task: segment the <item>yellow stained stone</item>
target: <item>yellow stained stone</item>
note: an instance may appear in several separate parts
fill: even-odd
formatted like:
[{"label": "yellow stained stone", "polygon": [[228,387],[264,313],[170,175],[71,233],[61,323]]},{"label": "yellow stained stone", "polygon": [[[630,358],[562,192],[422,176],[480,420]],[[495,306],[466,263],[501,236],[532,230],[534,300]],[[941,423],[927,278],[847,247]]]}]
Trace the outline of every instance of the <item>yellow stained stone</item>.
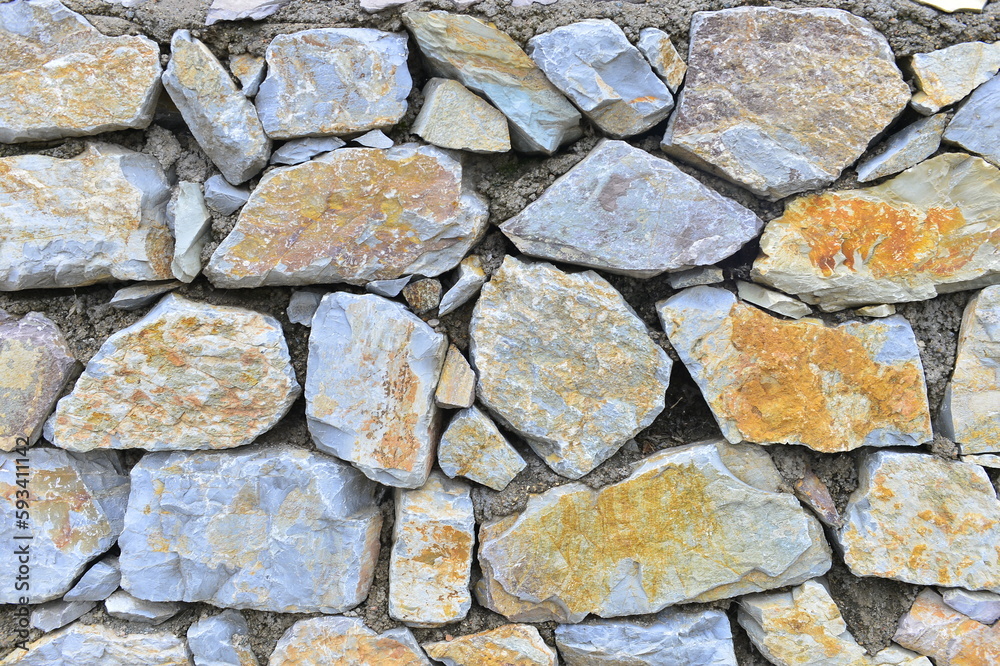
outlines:
[{"label": "yellow stained stone", "polygon": [[556,666],[557,662],[556,654],[543,640],[535,627],[521,624],[507,624],[492,630],[422,645],[431,658],[459,666]]}]

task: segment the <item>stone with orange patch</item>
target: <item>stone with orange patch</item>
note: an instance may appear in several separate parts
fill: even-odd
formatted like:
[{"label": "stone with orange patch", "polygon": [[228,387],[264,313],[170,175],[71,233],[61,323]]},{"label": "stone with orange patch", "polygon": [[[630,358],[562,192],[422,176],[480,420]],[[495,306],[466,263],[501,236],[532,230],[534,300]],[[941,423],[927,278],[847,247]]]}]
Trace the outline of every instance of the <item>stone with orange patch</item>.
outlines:
[{"label": "stone with orange patch", "polygon": [[521,624],[507,624],[492,630],[423,645],[428,655],[448,666],[557,666],[557,653],[543,641],[537,629],[533,626]]},{"label": "stone with orange patch", "polygon": [[462,476],[501,492],[526,466],[524,459],[510,444],[491,419],[475,405],[462,410],[455,415],[442,435],[438,450],[438,462],[443,472],[449,477]]},{"label": "stone with orange patch", "polygon": [[920,593],[907,614],[902,617],[893,639],[900,644],[932,658],[937,666],[984,666],[997,663],[1000,658],[1000,625],[993,626],[982,624],[950,608],[935,591],[928,588]]},{"label": "stone with orange patch", "polygon": [[280,638],[270,658],[269,666],[318,666],[328,664],[396,666],[430,666],[430,662],[408,629],[402,626],[379,634],[369,629],[360,618],[338,616],[314,618],[296,622]]},{"label": "stone with orange patch", "polygon": [[468,362],[457,347],[450,344],[435,395],[435,400],[438,406],[453,409],[462,409],[472,407],[475,397],[475,391],[476,377]]}]

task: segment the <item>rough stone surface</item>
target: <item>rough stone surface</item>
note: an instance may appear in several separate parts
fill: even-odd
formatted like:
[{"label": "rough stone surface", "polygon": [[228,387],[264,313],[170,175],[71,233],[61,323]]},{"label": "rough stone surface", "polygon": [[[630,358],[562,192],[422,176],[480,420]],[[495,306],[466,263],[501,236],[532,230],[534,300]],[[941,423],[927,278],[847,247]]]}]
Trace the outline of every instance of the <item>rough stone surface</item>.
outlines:
[{"label": "rough stone surface", "polygon": [[494,104],[510,121],[511,141],[514,148],[522,151],[552,154],[562,145],[581,137],[580,114],[515,42],[509,36],[486,23],[470,16],[435,11],[431,12],[408,12],[403,15],[404,23],[413,35],[433,74],[458,81]]},{"label": "rough stone surface", "polygon": [[1000,618],[1000,595],[986,591],[970,591],[959,588],[943,589],[940,593],[945,604],[974,620],[983,624],[992,624]]},{"label": "rough stone surface", "polygon": [[56,600],[47,603],[35,606],[31,609],[30,623],[31,627],[47,632],[56,630],[73,622],[97,606],[95,601],[70,601]]},{"label": "rough stone surface", "polygon": [[260,20],[266,18],[291,2],[293,0],[213,0],[207,14],[205,24],[210,25],[222,21],[236,21],[245,19]]},{"label": "rough stone surface", "polygon": [[351,142],[359,146],[373,148],[385,149],[392,148],[394,144],[393,140],[380,130],[372,130],[360,136],[351,139]]},{"label": "rough stone surface", "polygon": [[160,282],[140,283],[117,290],[108,304],[116,309],[127,311],[137,310],[151,304],[165,294],[185,285],[177,280],[169,280]]},{"label": "rough stone surface", "polygon": [[309,327],[311,327],[312,318],[324,294],[317,292],[302,290],[292,292],[286,312],[289,321]]},{"label": "rough stone surface", "polygon": [[223,452],[161,452],[146,454],[131,471],[132,489],[125,518],[125,528],[119,540],[123,588],[134,596],[153,601],[203,601],[221,607],[290,612],[336,613],[354,607],[367,596],[378,554],[382,518],[374,500],[377,486],[345,464],[322,454],[285,446],[266,449],[255,447]]},{"label": "rough stone surface", "polygon": [[42,313],[32,312],[17,320],[0,309],[0,450],[8,451],[37,441],[42,431],[42,426],[78,365],[59,327]]},{"label": "rough stone surface", "polygon": [[136,598],[124,590],[118,590],[109,596],[105,601],[106,612],[112,617],[124,620],[156,625],[164,622],[178,613],[182,608],[181,604],[173,602],[154,602]]},{"label": "rough stone surface", "polygon": [[650,625],[628,621],[601,620],[574,625],[561,625],[556,628],[555,635],[559,653],[566,666],[659,666],[671,664],[682,666],[737,666],[729,620],[724,612],[717,610],[693,611],[666,609],[658,614]]},{"label": "rough stone surface", "polygon": [[360,284],[370,281],[395,279],[412,272],[431,277],[453,268],[482,236],[486,228],[487,205],[463,179],[461,163],[437,147],[406,144],[388,150],[351,148],[337,150],[300,165],[272,170],[265,175],[242,210],[235,228],[216,250],[204,272],[216,286],[225,288],[341,282]]},{"label": "rough stone surface", "polygon": [[306,137],[299,139],[294,139],[285,143],[271,155],[270,163],[282,165],[295,165],[308,161],[317,155],[343,147],[346,143],[343,139],[336,137]]},{"label": "rough stone surface", "polygon": [[949,608],[933,590],[925,589],[917,598],[908,613],[901,618],[894,640],[904,646],[933,658],[936,666],[975,666],[995,663],[1000,652],[1000,626],[988,626],[975,621]]},{"label": "rough stone surface", "polygon": [[958,348],[954,374],[946,390],[941,409],[940,427],[944,435],[960,445],[963,454],[1000,452],[1000,286],[991,286],[984,289],[973,297],[966,307],[959,335]]},{"label": "rough stone surface", "polygon": [[711,267],[699,267],[669,274],[667,279],[671,288],[677,290],[700,285],[710,285],[720,283],[724,281],[724,273],[722,269]]},{"label": "rough stone surface", "polygon": [[901,317],[829,326],[815,319],[784,321],[738,301],[732,293],[719,288],[701,286],[688,289],[658,304],[659,314],[668,338],[705,397],[725,437],[732,442],[784,443],[802,445],[821,452],[849,451],[862,446],[914,446],[931,440],[932,436],[924,376],[917,343],[909,323]]},{"label": "rough stone surface", "polygon": [[468,614],[472,601],[469,589],[475,539],[475,521],[469,484],[452,480],[435,470],[421,488],[412,490],[396,489],[394,536],[389,572],[389,613],[392,618],[415,627],[435,627],[460,620]]},{"label": "rough stone surface", "polygon": [[[3,510],[0,514],[0,531],[10,543],[0,554],[0,564],[9,572],[18,572],[18,547],[26,543],[30,553],[30,590],[17,591],[13,584],[0,589],[0,603],[17,603],[21,596],[28,596],[32,604],[53,600],[69,591],[88,563],[112,547],[122,530],[130,483],[115,452],[77,454],[51,448],[34,448],[29,455],[29,518],[27,528],[17,526],[15,506],[17,492],[24,489],[16,483],[16,470],[18,453],[0,453],[0,497],[3,501]],[[33,535],[31,540],[19,540],[14,537]]]},{"label": "rough stone surface", "polygon": [[826,484],[814,473],[807,469],[803,476],[795,482],[793,486],[794,494],[807,505],[824,525],[837,529],[843,526],[843,522],[836,505]]},{"label": "rough stone surface", "polygon": [[502,113],[457,81],[432,77],[423,89],[424,104],[414,122],[411,131],[429,143],[444,148],[480,153],[496,153],[509,151],[511,147],[507,120]]},{"label": "rough stone surface", "polygon": [[[737,478],[724,463],[716,443],[704,443],[663,450],[639,462],[627,479],[597,491],[581,484],[566,484],[530,498],[524,512],[484,524],[480,530],[478,560],[485,576],[475,588],[481,604],[514,620],[580,622],[588,613],[608,617],[655,612],[673,603],[715,600],[804,582],[829,570],[832,558],[818,521],[809,515],[792,495],[759,489]],[[772,462],[758,459],[755,465],[774,470]]]},{"label": "rough stone surface", "polygon": [[610,284],[591,271],[569,275],[547,263],[527,263],[509,256],[484,289],[474,311],[470,327],[470,353],[478,375],[477,396],[501,422],[524,437],[538,455],[558,474],[577,479],[604,461],[649,424],[662,411],[672,364],[664,352],[650,339],[647,328]]},{"label": "rough stone surface", "polygon": [[442,287],[440,281],[432,278],[419,280],[406,284],[402,290],[402,294],[407,303],[416,314],[425,314],[435,309],[440,302]]},{"label": "rough stone surface", "polygon": [[227,610],[222,613],[201,619],[190,626],[187,632],[187,641],[194,658],[196,666],[258,666],[258,661],[248,645],[249,628],[241,613],[234,610]]},{"label": "rough stone surface", "polygon": [[456,414],[443,434],[438,449],[438,464],[448,477],[462,476],[501,492],[527,465],[522,457],[507,441],[490,418],[474,405]]},{"label": "rough stone surface", "polygon": [[882,318],[896,314],[896,307],[890,304],[884,304],[880,305],[875,305],[859,307],[855,310],[856,314],[867,317]]},{"label": "rough stone surface", "polygon": [[120,633],[111,627],[76,623],[55,632],[46,634],[27,645],[27,651],[15,650],[0,662],[0,666],[81,666],[85,665],[116,666],[191,666],[191,662],[185,642],[168,631],[137,633]]},{"label": "rough stone surface", "polygon": [[190,283],[200,274],[202,267],[201,254],[211,235],[211,215],[206,207],[201,185],[197,183],[182,181],[177,184],[176,195],[168,206],[168,219],[175,241],[171,270],[175,278],[185,283]]},{"label": "rough stone surface", "polygon": [[230,56],[229,67],[231,73],[240,81],[242,92],[245,97],[254,97],[257,93],[260,85],[266,74],[266,60],[262,57],[247,53]]},{"label": "rough stone surface", "polygon": [[244,188],[238,188],[230,184],[220,175],[216,175],[209,178],[204,185],[204,195],[205,201],[209,208],[223,215],[230,215],[235,212],[246,203],[250,195],[249,191]]},{"label": "rough stone surface", "polygon": [[943,132],[948,122],[947,114],[939,114],[918,120],[892,136],[886,141],[884,151],[861,162],[856,168],[859,182],[867,182],[898,173],[921,162],[938,150]]},{"label": "rough stone surface", "polygon": [[829,311],[860,305],[894,303],[933,298],[940,294],[1000,283],[1000,170],[977,157],[950,152],[932,158],[879,185],[859,190],[846,190],[803,196],[788,203],[782,216],[768,223],[761,240],[761,254],[753,265],[753,278]]},{"label": "rough stone surface", "polygon": [[994,164],[1000,164],[1000,113],[997,109],[1000,104],[1000,76],[995,76],[974,91],[967,101],[960,106],[945,131],[943,137],[946,142],[955,144],[971,152],[979,154]]},{"label": "rough stone surface", "polygon": [[413,276],[404,276],[406,277],[389,280],[377,280],[371,281],[365,284],[365,291],[388,298],[393,298],[399,295],[412,279]]},{"label": "rough stone surface", "polygon": [[617,137],[631,136],[647,131],[666,118],[674,106],[674,100],[668,88],[654,73],[650,65],[617,24],[608,19],[589,19],[559,27],[531,38],[528,43],[528,54],[551,81],[606,134]]},{"label": "rough stone surface", "polygon": [[438,309],[439,316],[443,316],[455,310],[476,296],[487,279],[484,269],[482,259],[477,255],[471,255],[462,260],[458,267],[458,276],[456,282],[442,296]]},{"label": "rough stone surface", "polygon": [[507,624],[492,630],[423,645],[428,655],[448,666],[557,666],[557,653],[543,641],[537,629],[533,626],[520,624]]},{"label": "rough stone surface", "polygon": [[865,20],[835,8],[785,9],[770,7],[743,7],[695,14],[691,26],[691,44],[686,81],[662,142],[663,150],[693,162],[772,200],[832,183],[844,169],[858,159],[870,143],[903,109],[911,97],[886,39]]},{"label": "rough stone surface", "polygon": [[646,58],[656,73],[666,84],[671,93],[676,94],[684,79],[688,67],[677,51],[667,33],[657,28],[643,28],[639,34],[639,39],[636,45],[638,49]]},{"label": "rough stone surface", "polygon": [[119,587],[121,578],[119,559],[117,556],[108,556],[94,563],[84,574],[72,589],[63,596],[64,601],[104,601]]},{"label": "rough stone surface", "polygon": [[69,136],[80,136],[131,128],[145,128],[150,124],[160,89],[159,48],[155,42],[143,36],[106,37],[85,19],[56,0],[35,0],[0,4],[0,41],[4,46],[0,58],[0,143],[56,139]]},{"label": "rough stone surface", "polygon": [[779,292],[773,291],[752,283],[737,281],[737,290],[740,299],[746,302],[752,303],[771,311],[795,319],[799,319],[812,313],[809,307],[800,301]]},{"label": "rough stone surface", "polygon": [[385,664],[393,666],[431,666],[429,661],[408,629],[402,627],[379,634],[366,627],[361,619],[348,617],[319,617],[300,621],[291,626],[279,640],[269,661],[269,666],[320,666],[326,664],[349,664],[366,665]]},{"label": "rough stone surface", "polygon": [[435,394],[435,402],[441,407],[454,409],[471,408],[475,399],[475,391],[476,377],[468,362],[457,347],[450,344],[445,360]]},{"label": "rough stone surface", "polygon": [[355,295],[337,291],[324,297],[315,313],[310,334],[306,395],[306,419],[316,447],[351,463],[370,478],[386,485],[413,488],[423,485],[432,467],[439,431],[439,414],[433,398],[448,346],[446,337],[436,332],[400,304],[375,295]]},{"label": "rough stone surface", "polygon": [[961,100],[979,86],[987,81],[1000,70],[1000,43],[965,42],[927,53],[917,53],[910,58],[908,65],[913,74],[917,91],[912,95],[911,104],[917,111],[926,115],[936,113],[942,108]]},{"label": "rough stone surface", "polygon": [[241,308],[204,304],[170,294],[137,323],[112,335],[89,362],[70,395],[60,400],[53,416],[45,424],[45,438],[61,448],[79,451],[108,448],[157,450],[230,448],[247,444],[276,424],[287,412],[300,393],[280,325],[274,318]]},{"label": "rough stone surface", "polygon": [[75,287],[113,280],[159,280],[173,278],[170,268],[173,242],[166,220],[166,206],[171,194],[163,171],[155,158],[106,144],[93,144],[72,160],[33,154],[0,158],[0,227],[5,228],[0,240],[0,291],[57,287]]},{"label": "rough stone surface", "polygon": [[927,454],[879,451],[862,458],[858,474],[859,483],[845,511],[845,525],[838,537],[843,548],[845,561],[855,575],[884,577],[919,584],[1000,591],[1000,504],[989,478],[980,466],[969,463],[943,460]]},{"label": "rough stone surface", "polygon": [[644,278],[666,271],[713,264],[729,256],[758,234],[763,224],[753,212],[713,191],[667,161],[621,141],[604,140],[580,162],[517,215],[503,223],[500,227],[521,251],[529,255]]},{"label": "rough stone surface", "polygon": [[[266,54],[268,73],[255,98],[258,113],[267,135],[274,139],[343,134],[392,126],[404,115],[412,82],[406,63],[408,51],[406,35],[365,28],[323,28],[278,35],[269,44]],[[309,87],[301,86],[302,81],[313,82]]]}]

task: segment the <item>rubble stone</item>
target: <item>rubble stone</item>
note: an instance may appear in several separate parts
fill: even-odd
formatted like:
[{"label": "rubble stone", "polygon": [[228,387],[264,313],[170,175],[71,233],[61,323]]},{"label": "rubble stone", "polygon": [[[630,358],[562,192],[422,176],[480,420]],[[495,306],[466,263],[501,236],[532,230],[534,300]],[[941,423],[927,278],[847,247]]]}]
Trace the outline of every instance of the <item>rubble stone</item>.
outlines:
[{"label": "rubble stone", "polygon": [[511,146],[507,120],[502,113],[458,82],[448,79],[432,78],[423,89],[424,104],[415,120],[411,131],[429,143],[444,148],[480,153],[497,153],[510,151]]},{"label": "rubble stone", "polygon": [[684,79],[688,67],[677,51],[667,33],[656,28],[643,28],[639,34],[639,39],[636,45],[638,49],[646,58],[656,73],[666,84],[671,93],[676,94]]},{"label": "rubble stone", "polygon": [[898,628],[893,638],[898,643],[932,658],[937,666],[969,666],[993,663],[1000,654],[1000,626],[987,626],[975,621],[948,607],[937,593],[930,589],[925,589],[918,596],[908,613],[901,618]]},{"label": "rubble stone", "polygon": [[438,406],[453,409],[471,408],[475,399],[475,391],[476,377],[468,362],[457,347],[450,344],[435,394],[435,401]]},{"label": "rubble stone", "polygon": [[112,617],[128,621],[132,621],[157,625],[166,621],[177,614],[182,608],[181,604],[170,602],[154,602],[136,598],[124,590],[118,590],[109,596],[105,601],[105,607],[108,614]]},{"label": "rubble stone", "polygon": [[456,414],[442,436],[438,449],[438,464],[448,477],[462,476],[500,492],[526,467],[525,461],[503,436],[489,417],[476,407],[472,406]]},{"label": "rubble stone", "polygon": [[892,136],[886,141],[884,151],[861,162],[856,168],[859,182],[867,182],[898,173],[921,162],[938,150],[948,118],[946,114],[939,114],[918,120]]},{"label": "rubble stone", "polygon": [[521,624],[508,624],[488,631],[462,636],[449,640],[424,644],[424,648],[433,659],[440,661],[447,666],[557,666],[557,654],[543,640],[535,627]]},{"label": "rubble stone", "polygon": [[487,279],[481,258],[477,255],[471,255],[462,260],[458,267],[458,277],[454,285],[442,296],[438,309],[439,316],[443,316],[457,309],[476,296]]},{"label": "rubble stone", "polygon": [[910,58],[908,65],[913,74],[917,91],[912,95],[911,104],[917,111],[926,115],[937,113],[940,109],[963,99],[976,88],[990,79],[1000,70],[1000,43],[965,42],[927,53],[917,53]]},{"label": "rubble stone", "polygon": [[401,627],[378,634],[366,627],[361,619],[349,617],[320,617],[298,621],[292,625],[279,640],[270,658],[269,666],[308,666],[312,664],[390,664],[394,666],[431,666],[429,662],[408,628]]},{"label": "rubble stone", "polygon": [[976,89],[972,94],[958,109],[942,135],[945,142],[956,144],[969,151],[980,155],[994,164],[1000,165],[1000,149],[996,146],[1000,138],[1000,112],[997,107],[1000,102],[1000,76],[995,76]]}]

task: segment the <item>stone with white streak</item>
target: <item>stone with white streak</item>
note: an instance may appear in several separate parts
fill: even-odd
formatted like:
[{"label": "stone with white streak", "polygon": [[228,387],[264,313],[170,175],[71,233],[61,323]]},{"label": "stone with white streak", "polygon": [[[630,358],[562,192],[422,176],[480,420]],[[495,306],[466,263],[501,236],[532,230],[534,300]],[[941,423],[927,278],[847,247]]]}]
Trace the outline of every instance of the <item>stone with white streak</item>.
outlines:
[{"label": "stone with white streak", "polygon": [[169,294],[141,320],[109,337],[88,363],[72,393],[59,401],[54,415],[45,423],[45,437],[55,445],[70,450],[143,448],[149,450],[230,448],[245,445],[275,425],[288,411],[300,392],[280,323],[272,317],[236,307],[210,305]]},{"label": "stone with white streak", "polygon": [[137,598],[123,590],[117,590],[105,600],[105,609],[110,616],[127,621],[133,621],[155,625],[163,623],[178,613],[182,608],[181,604],[173,602],[155,602]]},{"label": "stone with white streak", "polygon": [[859,164],[856,169],[859,182],[867,182],[898,173],[923,161],[937,151],[945,128],[948,123],[947,114],[939,114],[918,120],[892,136],[886,141],[884,151],[867,159]]},{"label": "stone with white streak", "polygon": [[270,163],[282,165],[295,165],[308,161],[317,155],[343,147],[346,143],[343,139],[336,137],[307,137],[288,141],[271,154]]},{"label": "stone with white streak", "polygon": [[645,57],[656,73],[666,84],[671,93],[676,94],[684,79],[687,70],[687,66],[674,46],[668,33],[656,28],[643,28],[639,34],[639,39],[636,45],[638,49]]},{"label": "stone with white streak", "polygon": [[799,301],[782,293],[763,288],[757,284],[741,281],[736,282],[738,295],[741,300],[754,304],[776,313],[795,319],[799,319],[812,313],[810,307]]},{"label": "stone with white streak", "polygon": [[507,120],[502,113],[458,82],[449,79],[433,78],[424,87],[424,104],[415,120],[411,131],[429,143],[445,148],[480,153],[496,153],[509,151],[511,147]]},{"label": "stone with white streak", "polygon": [[650,65],[617,24],[609,19],[587,19],[534,36],[528,42],[527,52],[552,83],[558,88],[605,133],[615,137],[625,137],[645,132],[666,118],[675,105],[669,89],[654,73]]},{"label": "stone with white streak", "polygon": [[120,585],[121,576],[119,560],[118,556],[107,556],[94,564],[88,569],[72,589],[62,597],[67,601],[102,601],[108,598]]},{"label": "stone with white streak", "polygon": [[108,37],[102,34],[83,17],[55,0],[33,0],[0,4],[0,41],[4,46],[0,55],[0,143],[47,140],[127,129],[142,129],[150,124],[159,94],[161,70],[158,44],[143,36]]},{"label": "stone with white streak", "polygon": [[31,612],[30,621],[30,626],[45,632],[49,632],[70,624],[97,606],[95,601],[73,601],[55,600],[33,607]]},{"label": "stone with white streak", "polygon": [[500,492],[527,466],[522,457],[509,443],[490,418],[477,407],[473,406],[457,413],[443,434],[438,449],[438,464],[448,477],[462,476]]},{"label": "stone with white streak", "polygon": [[977,88],[972,94],[958,109],[942,135],[945,142],[955,144],[966,150],[980,155],[996,165],[1000,165],[1000,110],[1000,74]]},{"label": "stone with white streak", "polygon": [[609,283],[592,271],[568,274],[547,263],[525,262],[509,256],[483,289],[470,323],[470,354],[478,376],[477,396],[504,425],[523,436],[538,455],[558,474],[578,479],[604,461],[649,424],[663,409],[672,364],[666,353],[650,339],[648,329]]},{"label": "stone with white streak", "polygon": [[507,624],[492,630],[458,637],[443,641],[423,645],[428,655],[448,666],[557,666],[557,656],[555,651],[545,643],[535,627],[522,624]]},{"label": "stone with white streak", "polygon": [[241,612],[231,609],[215,615],[201,619],[190,626],[187,632],[187,641],[194,658],[196,666],[258,666],[258,662],[250,646],[250,630]]},{"label": "stone with white streak", "polygon": [[917,53],[910,58],[908,64],[913,74],[917,90],[912,96],[911,105],[922,114],[930,115],[955,102],[960,101],[980,85],[986,82],[1000,70],[1000,42],[986,43],[977,41],[961,43],[928,53]]},{"label": "stone with white streak", "polygon": [[459,308],[479,293],[480,289],[487,279],[483,266],[482,259],[477,255],[471,255],[462,260],[458,267],[458,277],[455,283],[442,296],[438,309],[438,315],[443,316]]},{"label": "stone with white streak", "polygon": [[1000,618],[1000,595],[987,591],[970,591],[959,588],[941,590],[942,598],[945,604],[976,621],[985,624],[992,624]]},{"label": "stone with white streak", "polygon": [[367,596],[378,555],[381,518],[375,499],[377,486],[349,466],[323,454],[282,445],[268,448],[252,447],[231,451],[189,452],[157,452],[146,454],[131,471],[132,489],[119,546],[123,588],[134,596],[152,601],[206,602],[219,607],[281,612],[336,613],[355,607]]},{"label": "stone with white streak", "polygon": [[475,399],[475,389],[476,377],[468,362],[457,347],[450,344],[435,395],[435,400],[438,406],[453,409],[471,408]]},{"label": "stone with white streak", "polygon": [[176,194],[168,206],[168,221],[175,238],[174,252],[171,267],[174,277],[185,283],[190,283],[200,274],[202,267],[201,254],[211,235],[211,215],[206,207],[201,184],[181,180],[177,185]]},{"label": "stone with white streak", "polygon": [[221,21],[237,21],[245,19],[260,20],[273,14],[293,0],[213,0],[207,14],[205,24],[212,25]]},{"label": "stone with white streak", "polygon": [[1000,650],[1000,625],[990,626],[982,624],[952,609],[944,603],[940,596],[931,589],[925,589],[917,597],[908,613],[901,618],[893,640],[902,645],[932,658],[937,666],[983,666],[996,663]]},{"label": "stone with white streak", "polygon": [[323,664],[368,665],[384,664],[394,666],[430,666],[430,661],[426,657],[410,631],[405,626],[378,634],[367,627],[360,618],[338,616],[313,618],[296,622],[280,638],[270,658],[269,666],[310,666]]},{"label": "stone with white streak", "polygon": [[168,631],[122,634],[108,626],[75,623],[56,632],[46,634],[37,640],[27,644],[27,651],[15,650],[0,661],[0,666],[137,666],[192,666],[185,642]]},{"label": "stone with white streak", "polygon": [[249,190],[242,188],[238,188],[230,184],[220,175],[214,175],[207,180],[204,185],[204,195],[205,201],[209,208],[223,215],[230,215],[235,212],[246,203],[250,195]]},{"label": "stone with white streak", "polygon": [[447,337],[435,331],[400,304],[375,295],[355,295],[337,291],[324,296],[314,316],[310,334],[306,388],[306,419],[316,447],[351,463],[371,479],[390,486],[417,488],[424,484],[432,466],[439,433],[440,414],[433,398],[447,351]]}]

